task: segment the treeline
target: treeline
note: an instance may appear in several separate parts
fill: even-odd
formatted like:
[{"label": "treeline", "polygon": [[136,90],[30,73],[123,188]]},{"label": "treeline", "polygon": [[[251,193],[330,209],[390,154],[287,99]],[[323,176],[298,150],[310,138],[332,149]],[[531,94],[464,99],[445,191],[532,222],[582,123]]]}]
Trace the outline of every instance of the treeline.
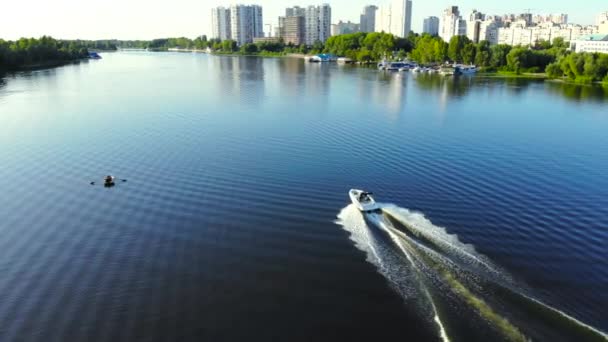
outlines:
[{"label": "treeline", "polygon": [[532,47],[511,46],[502,44],[492,45],[487,41],[482,41],[478,43],[473,42],[465,36],[455,36],[448,42],[443,41],[440,37],[425,35],[414,37],[414,48],[409,56],[414,60],[423,64],[453,62],[476,65],[490,71],[508,71],[517,73],[530,72],[544,72],[545,68],[559,57],[567,53],[567,44],[560,38],[554,40],[553,44],[544,41],[540,41]]},{"label": "treeline", "polygon": [[70,42],[57,40],[46,36],[39,39],[31,38],[23,38],[16,41],[7,41],[0,39],[0,69],[11,70],[27,67],[44,66],[52,64],[59,64],[88,57],[88,51],[87,47],[75,41]]},{"label": "treeline", "polygon": [[556,79],[561,78],[565,78],[571,81],[579,83],[591,83],[601,81],[608,84],[608,54],[592,53],[571,53],[560,57],[556,62],[547,65],[546,72],[548,77]]}]

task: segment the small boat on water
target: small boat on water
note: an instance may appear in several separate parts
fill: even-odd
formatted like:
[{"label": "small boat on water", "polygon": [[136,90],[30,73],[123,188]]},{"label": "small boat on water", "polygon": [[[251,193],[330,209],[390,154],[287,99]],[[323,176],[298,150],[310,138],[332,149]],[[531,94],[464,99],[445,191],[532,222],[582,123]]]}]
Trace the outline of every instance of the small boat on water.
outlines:
[{"label": "small boat on water", "polygon": [[90,59],[101,59],[102,57],[96,52],[89,52],[88,57]]},{"label": "small boat on water", "polygon": [[439,72],[441,75],[448,76],[454,75],[456,73],[456,69],[455,68],[447,67],[442,67]]},{"label": "small boat on water", "polygon": [[367,213],[381,210],[380,209],[380,206],[376,203],[372,196],[371,197],[372,193],[361,190],[355,189],[351,189],[349,192],[349,196],[353,204],[362,212]]},{"label": "small boat on water", "polygon": [[463,75],[468,75],[475,74],[477,71],[477,67],[473,65],[465,66],[467,65],[460,65],[455,68],[457,68],[459,73]]}]

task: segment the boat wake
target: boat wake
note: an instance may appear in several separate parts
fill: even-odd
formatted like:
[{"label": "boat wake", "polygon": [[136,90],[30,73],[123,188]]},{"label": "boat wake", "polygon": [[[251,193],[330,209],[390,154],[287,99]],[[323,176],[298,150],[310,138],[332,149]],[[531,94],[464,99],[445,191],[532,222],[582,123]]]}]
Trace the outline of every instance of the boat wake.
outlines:
[{"label": "boat wake", "polygon": [[448,234],[445,229],[434,225],[422,214],[390,204],[381,204],[382,213],[362,214],[353,204],[345,208],[338,214],[337,223],[350,233],[350,237],[356,247],[366,253],[368,262],[372,263],[408,304],[415,303],[416,310],[431,326],[435,326],[438,337],[445,341],[494,339],[512,341],[549,340],[608,341],[608,337],[603,333],[534,298],[527,289],[520,285],[505,271],[477,252],[473,246],[461,242],[456,235]]}]

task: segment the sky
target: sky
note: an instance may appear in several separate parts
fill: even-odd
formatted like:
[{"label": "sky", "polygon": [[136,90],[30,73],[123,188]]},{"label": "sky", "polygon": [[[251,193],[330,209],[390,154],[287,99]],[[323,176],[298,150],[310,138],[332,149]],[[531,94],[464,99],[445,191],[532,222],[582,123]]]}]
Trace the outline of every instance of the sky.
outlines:
[{"label": "sky", "polygon": [[[208,0],[95,0],[91,1],[75,0],[4,0],[0,14],[0,38],[13,40],[22,37],[37,37],[48,35],[63,39],[146,39],[183,36],[191,38],[204,34],[211,35],[210,11],[213,6],[228,6],[235,1]],[[462,14],[466,16],[473,8],[487,14],[524,13],[531,7],[530,12],[543,14],[558,13],[568,13],[570,22],[581,24],[594,24],[596,16],[601,12],[608,11],[608,2],[604,0],[534,0],[413,0],[412,29],[416,32],[421,32],[423,19],[431,15],[439,16],[444,8],[454,5],[459,6]],[[332,22],[336,23],[340,20],[358,22],[360,13],[364,6],[370,4],[381,5],[391,0],[324,0],[317,1],[251,0],[240,2],[257,4],[263,6],[265,23],[275,26],[277,22],[277,17],[284,14],[285,7],[298,5],[303,6],[328,3],[332,6]]]}]

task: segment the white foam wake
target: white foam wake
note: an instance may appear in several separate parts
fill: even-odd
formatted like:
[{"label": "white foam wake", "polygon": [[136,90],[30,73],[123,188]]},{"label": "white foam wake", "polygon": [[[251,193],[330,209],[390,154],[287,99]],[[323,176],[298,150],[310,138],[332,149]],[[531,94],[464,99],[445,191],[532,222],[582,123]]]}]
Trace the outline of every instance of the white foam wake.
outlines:
[{"label": "white foam wake", "polygon": [[341,211],[336,222],[351,234],[350,238],[354,243],[357,248],[365,252],[367,256],[367,261],[378,267],[379,272],[387,278],[404,299],[421,298],[418,294],[422,293],[425,300],[429,305],[423,308],[426,309],[431,308],[430,315],[439,328],[439,334],[442,340],[446,342],[450,341],[439,315],[432,297],[427,288],[417,278],[416,272],[420,272],[415,264],[415,260],[399,242],[398,238],[395,234],[385,227],[380,225],[382,220],[378,215],[370,214],[368,219],[386,231],[399,248],[410,263],[411,268],[405,267],[398,257],[392,253],[380,243],[377,242],[365,220],[363,215],[354,205],[349,205]]},{"label": "white foam wake", "polygon": [[513,281],[509,274],[493,263],[487,258],[476,251],[473,245],[462,243],[456,234],[449,234],[446,229],[435,225],[421,213],[402,208],[392,204],[382,204],[381,206],[384,213],[396,220],[407,228],[415,236],[422,237],[433,244],[444,253],[449,256],[452,261],[459,261],[459,265],[468,268],[474,268],[477,273],[481,272],[492,277],[497,277],[504,282],[508,284],[513,284]]}]

